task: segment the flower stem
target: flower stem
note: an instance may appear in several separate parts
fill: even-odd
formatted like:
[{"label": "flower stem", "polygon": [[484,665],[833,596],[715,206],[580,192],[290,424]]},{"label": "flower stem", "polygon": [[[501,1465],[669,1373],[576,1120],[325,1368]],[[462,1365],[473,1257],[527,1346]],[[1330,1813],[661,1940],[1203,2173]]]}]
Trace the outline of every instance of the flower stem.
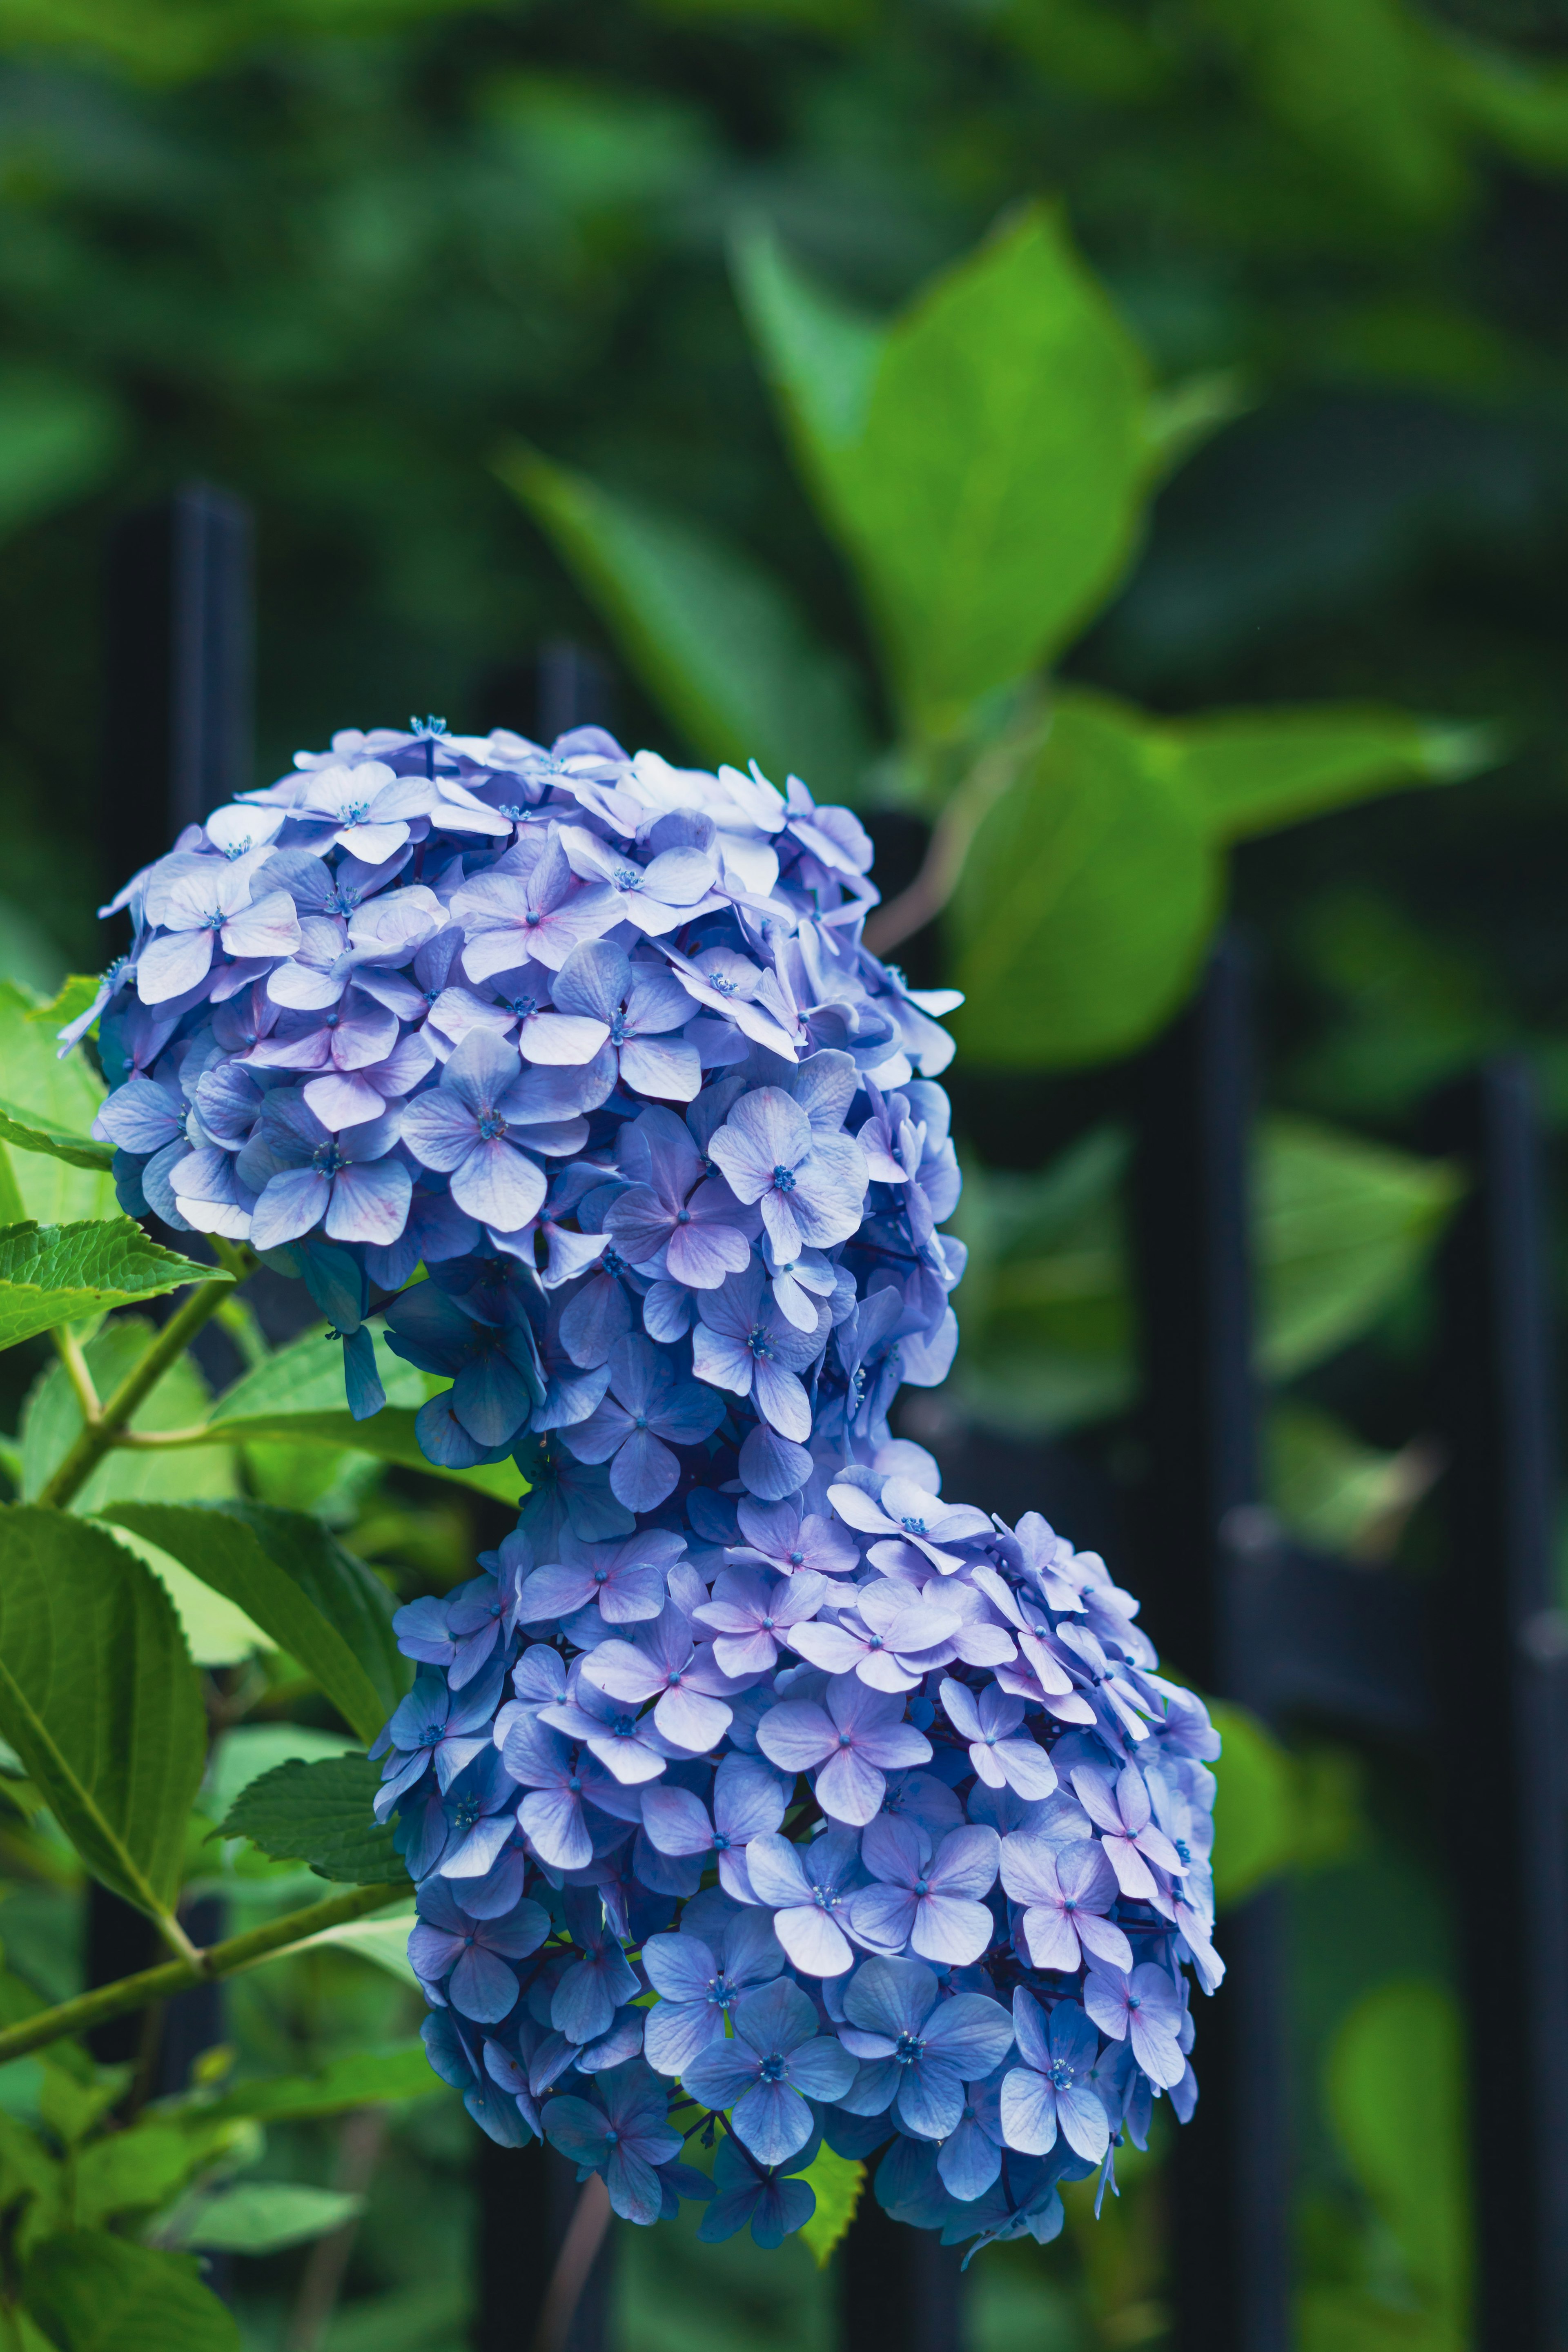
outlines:
[{"label": "flower stem", "polygon": [[224,1277],[196,1286],[131,1371],[96,1412],[85,1412],[82,1430],[38,1495],[39,1504],[62,1508],[72,1501],[106,1452],[116,1444],[126,1423],[232,1291],[234,1281],[244,1279],[256,1266],[253,1255],[218,1238],[213,1244],[225,1270]]},{"label": "flower stem", "polygon": [[85,1354],[73,1328],[68,1323],[55,1326],[51,1336],[85,1424],[89,1423],[100,1415],[101,1406]]},{"label": "flower stem", "polygon": [[866,925],[865,942],[871,952],[881,958],[942,913],[958,884],[970,846],[985,815],[1018,774],[1026,758],[1043,741],[1050,719],[1033,697],[1005,734],[974,761],[951,794],[934,827],[923,862],[911,885],[872,913]]},{"label": "flower stem", "polygon": [[235,1974],[289,1950],[321,1931],[382,1909],[407,1895],[408,1887],[384,1884],[355,1888],[196,1952],[192,1958],[160,1964],[61,2003],[0,2032],[0,2065],[65,2036],[84,2032],[105,2020],[170,1997],[197,1984]]},{"label": "flower stem", "polygon": [[532,2352],[563,2352],[581,2298],[613,2216],[608,2193],[603,2176],[592,2173],[578,2196],[549,2282],[533,2340]]}]

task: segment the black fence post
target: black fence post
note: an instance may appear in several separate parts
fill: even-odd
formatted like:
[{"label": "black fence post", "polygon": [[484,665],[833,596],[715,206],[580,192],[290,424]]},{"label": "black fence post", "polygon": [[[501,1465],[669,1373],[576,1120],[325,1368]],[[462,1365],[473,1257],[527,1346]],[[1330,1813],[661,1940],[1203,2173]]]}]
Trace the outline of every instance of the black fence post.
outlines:
[{"label": "black fence post", "polygon": [[[245,504],[226,492],[195,483],[122,520],[110,542],[108,555],[101,762],[104,840],[113,887],[171,845],[179,831],[249,782],[253,609],[250,517]],[[223,2038],[222,1989],[212,1984],[178,1996],[153,2021],[142,2013],[112,2021],[88,2037],[95,2055],[105,2063],[142,2060],[150,2090],[165,2094],[183,2087],[195,2056]],[[94,1882],[89,1889],[86,1964],[89,1985],[103,1984],[146,1966],[162,1955],[161,1942],[146,1916]],[[193,1907],[186,1925],[199,1942],[217,1941],[223,1932],[221,1904],[209,1900]]]},{"label": "black fence post", "polygon": [[884,2352],[894,2345],[908,2352],[965,2352],[963,2249],[942,2246],[935,2233],[895,2221],[878,2204],[869,2180],[863,2191],[856,2216],[833,2262],[837,2278],[839,2352]]},{"label": "black fence post", "polygon": [[110,542],[108,565],[103,730],[104,842],[115,886],[170,846],[179,831],[250,782],[254,616],[251,518],[244,501],[208,485],[192,482],[121,520]]},{"label": "black fence post", "polygon": [[[1139,1073],[1139,1115],[1131,1191],[1132,1251],[1141,1330],[1143,1442],[1146,1462],[1139,1574],[1150,1632],[1175,1667],[1212,1694],[1261,1703],[1263,1664],[1247,1631],[1279,1570],[1277,1531],[1258,1502],[1258,1424],[1247,1236],[1251,1083],[1247,977],[1242,950],[1230,940],[1218,947],[1196,999],[1147,1055]],[[1200,2102],[1173,2156],[1172,2255],[1177,2352],[1288,2352],[1289,2284],[1279,1897],[1267,1892],[1226,1916],[1219,1939],[1229,1974],[1215,2000],[1198,2002]]]},{"label": "black fence post", "polygon": [[1449,1465],[1442,1498],[1447,1555],[1434,1641],[1445,1843],[1459,1872],[1485,1874],[1484,1918],[1471,1881],[1455,1906],[1468,2033],[1469,2144],[1478,2258],[1473,2341],[1479,2352],[1557,2352],[1568,2342],[1568,1808],[1563,1773],[1568,1629],[1556,1588],[1550,1265],[1538,1130],[1529,1075],[1518,1062],[1495,1061],[1439,1104],[1431,1139],[1462,1157],[1472,1186],[1442,1253],[1438,1419]]}]

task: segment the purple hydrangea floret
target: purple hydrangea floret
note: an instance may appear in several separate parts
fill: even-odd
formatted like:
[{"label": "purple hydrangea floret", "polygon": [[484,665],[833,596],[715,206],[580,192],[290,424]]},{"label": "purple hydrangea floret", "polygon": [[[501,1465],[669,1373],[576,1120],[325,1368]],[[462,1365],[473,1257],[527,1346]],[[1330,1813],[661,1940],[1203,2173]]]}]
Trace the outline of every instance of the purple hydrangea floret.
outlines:
[{"label": "purple hydrangea floret", "polygon": [[[899,1386],[940,1383],[952,1360],[963,1245],[943,1229],[961,1192],[943,1090],[953,993],[916,992],[863,945],[872,849],[856,816],[752,772],[682,770],[584,727],[544,749],[506,730],[463,738],[430,722],[339,737],[276,782],[216,812],[119,895],[135,933],[94,1006],[110,1091],[99,1121],[128,1211],[241,1241],[304,1282],[343,1344],[350,1410],[363,1419],[385,1401],[375,1339],[426,1379],[419,1443],[449,1469],[514,1459],[526,1484],[516,1528],[458,1590],[398,1612],[414,1685],[383,1734],[381,1800],[420,1891],[409,1956],[426,1992],[430,2059],[495,2139],[548,2138],[644,2224],[704,2198],[704,2239],[747,2227],[766,2245],[809,2220],[816,2151],[878,2159],[876,2194],[894,2216],[976,2245],[1060,2228],[1059,2186],[1144,2143],[1154,2098],[1192,2114],[1190,1981],[1218,1983],[1209,1861],[1217,1738],[1198,1699],[1161,1676],[1132,1598],[1033,1512],[1016,1525],[942,1496],[935,1462],[888,1426]],[[682,2152],[721,2133],[710,2179]]]}]

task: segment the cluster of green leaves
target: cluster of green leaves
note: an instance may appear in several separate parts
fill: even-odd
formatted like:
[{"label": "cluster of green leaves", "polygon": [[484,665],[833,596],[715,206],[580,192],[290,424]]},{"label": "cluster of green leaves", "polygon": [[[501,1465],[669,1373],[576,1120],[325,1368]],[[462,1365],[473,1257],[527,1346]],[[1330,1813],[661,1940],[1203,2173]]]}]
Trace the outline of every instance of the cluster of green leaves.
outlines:
[{"label": "cluster of green leaves", "polygon": [[[196,2255],[206,2251],[264,2254],[323,2235],[353,2218],[363,2200],[353,2195],[288,2182],[235,2180],[261,2157],[267,2123],[290,2122],[426,2097],[433,2087],[423,2047],[417,2041],[339,2062],[316,2074],[225,2084],[230,2053],[218,2051],[192,2092],[146,2105],[126,2120],[132,2069],[96,2065],[68,2042],[7,2068],[0,2122],[0,2205],[7,2237],[6,2341],[27,2352],[47,2344],[68,2352],[90,2346],[127,2352],[237,2352],[241,2337],[234,2317],[202,2282]],[[22,1979],[0,1972],[0,2005],[13,2024],[39,2004]]]},{"label": "cluster of green leaves", "polygon": [[[1161,477],[1226,416],[1224,388],[1203,381],[1156,391],[1142,352],[1050,212],[1034,206],[923,289],[889,323],[862,319],[811,280],[769,235],[752,233],[735,249],[739,293],[805,487],[858,583],[900,738],[878,771],[934,824],[929,881],[894,940],[947,909],[950,976],[967,996],[954,1029],[973,1063],[1037,1070],[1102,1060],[1141,1044],[1187,993],[1223,907],[1226,845],[1395,788],[1451,781],[1489,761],[1484,736],[1370,706],[1247,711],[1165,723],[1101,694],[1047,684],[1047,673],[1112,594],[1141,542],[1149,501]],[[558,546],[656,699],[704,755],[802,773],[820,791],[865,792],[868,692],[813,635],[783,584],[731,545],[520,448],[500,468]]]},{"label": "cluster of green leaves", "polygon": [[[233,1311],[248,1255],[216,1267],[180,1258],[102,1200],[101,1152],[88,1132],[103,1089],[85,1061],[57,1062],[53,1034],[78,989],[47,1008],[9,985],[0,991],[6,1049],[0,1180],[13,1207],[71,1215],[51,1226],[28,1214],[0,1229],[0,1350],[49,1338],[58,1360],[35,1383],[6,1460],[16,1498],[0,1507],[0,1738],[5,1742],[7,1806],[26,1822],[33,1853],[46,1827],[100,1884],[154,1923],[174,1957],[148,1994],[333,1942],[397,1969],[410,1887],[392,1835],[370,1810],[378,1771],[364,1752],[407,1685],[386,1587],[318,1517],[245,1492],[250,1448],[421,1463],[410,1433],[425,1387],[386,1359],[393,1407],[362,1430],[342,1412],[338,1351],[319,1333],[273,1353],[241,1322],[255,1363],[215,1400],[185,1350],[207,1312]],[[262,2127],[420,2096],[433,2087],[421,2045],[342,2056],[318,2079],[279,2074],[149,2104],[132,2070],[97,2067],[70,2036],[106,2012],[72,1998],[52,2008],[20,1975],[0,1975],[0,2342],[61,2352],[233,2352],[237,2323],[199,2278],[202,2250],[268,2253],[337,2230],[359,2212],[360,2196],[286,2180],[234,2179],[263,2153]],[[342,1738],[280,1726],[249,1735],[259,1749],[225,1798],[247,1735],[229,1729],[214,1765],[209,1712],[235,1719],[226,1685],[259,1654],[272,1659],[346,1727]],[[181,1917],[185,1898],[204,1885],[249,1897],[255,1923],[196,1959]],[[174,1290],[185,1299],[163,1327],[116,1310]]]},{"label": "cluster of green leaves", "polygon": [[[1389,1454],[1361,1444],[1335,1416],[1290,1394],[1289,1388],[1408,1307],[1462,1190],[1456,1168],[1302,1119],[1276,1115],[1259,1125],[1254,1166],[1253,1236],[1258,1312],[1258,1370],[1273,1394],[1269,1423],[1269,1494],[1288,1527],[1327,1550],[1382,1550],[1430,1483],[1434,1460],[1419,1444]],[[1055,1433],[1126,1412],[1136,1397],[1135,1333],[1121,1204],[1128,1139],[1110,1126],[1092,1130],[1036,1177],[972,1170],[957,1222],[970,1249],[963,1296],[963,1342],[952,1400],[979,1423],[1023,1437]]]}]

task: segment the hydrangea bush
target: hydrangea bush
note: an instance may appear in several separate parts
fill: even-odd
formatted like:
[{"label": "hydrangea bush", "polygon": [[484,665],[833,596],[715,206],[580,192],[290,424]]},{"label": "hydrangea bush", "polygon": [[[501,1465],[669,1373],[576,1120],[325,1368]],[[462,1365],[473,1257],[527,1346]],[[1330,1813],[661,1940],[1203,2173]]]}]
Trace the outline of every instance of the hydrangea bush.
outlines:
[{"label": "hydrangea bush", "polygon": [[[447,1381],[417,1419],[429,1459],[458,1468],[514,1457],[528,1482],[516,1528],[456,1592],[404,1608],[395,1627],[417,1675],[383,1734],[380,1802],[419,1889],[410,1957],[426,1992],[429,2058],[496,2140],[547,2137],[639,2223],[707,2198],[700,2234],[777,2242],[811,2215],[816,2150],[870,2158],[884,2207],[950,2242],[1054,2234],[1060,2181],[1110,2169],[1123,2134],[1142,2147],[1156,2097],[1187,2119],[1196,2096],[1188,1984],[1218,1982],[1208,1858],[1217,1739],[1197,1698],[1163,1677],[1129,1593],[1032,1512],[1016,1526],[942,1496],[935,1462],[888,1428],[899,1385],[940,1382],[953,1357],[963,1245],[942,1231],[961,1192],[942,1088],[952,996],[917,992],[862,946],[871,845],[854,814],[752,773],[688,772],[582,728],[545,751],[510,733],[455,738],[437,723],[341,736],[275,784],[219,810],[124,890],[135,940],[91,1009],[112,1090],[99,1119],[127,1211],[237,1241],[302,1279],[342,1339],[349,1406],[362,1419],[382,1405],[370,1318],[399,1357]],[[682,2157],[719,2135],[710,2179]]]}]

